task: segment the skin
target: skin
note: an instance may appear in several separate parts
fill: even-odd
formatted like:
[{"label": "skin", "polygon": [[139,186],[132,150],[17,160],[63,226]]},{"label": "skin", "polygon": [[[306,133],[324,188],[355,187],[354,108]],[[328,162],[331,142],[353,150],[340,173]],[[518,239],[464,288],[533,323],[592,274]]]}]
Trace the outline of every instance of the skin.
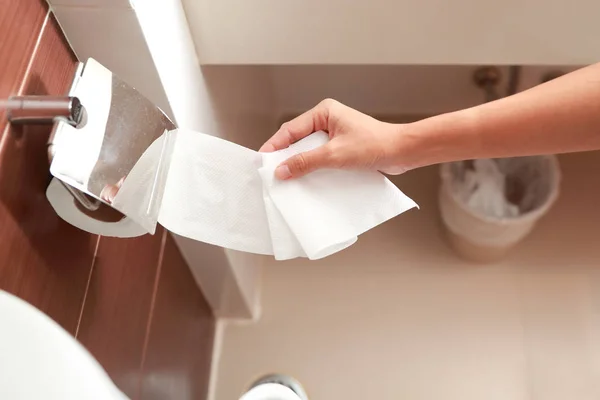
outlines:
[{"label": "skin", "polygon": [[515,95],[468,109],[440,115],[410,124],[394,124],[384,123],[331,99],[324,100],[311,110],[284,124],[259,150],[265,152],[280,150],[318,130],[328,131],[331,141],[324,146],[295,156],[282,163],[274,172],[278,179],[297,178],[320,168],[332,168],[377,170],[390,174],[399,174],[414,168],[440,163],[470,159],[507,157],[574,152],[600,149],[600,63],[582,69]]}]

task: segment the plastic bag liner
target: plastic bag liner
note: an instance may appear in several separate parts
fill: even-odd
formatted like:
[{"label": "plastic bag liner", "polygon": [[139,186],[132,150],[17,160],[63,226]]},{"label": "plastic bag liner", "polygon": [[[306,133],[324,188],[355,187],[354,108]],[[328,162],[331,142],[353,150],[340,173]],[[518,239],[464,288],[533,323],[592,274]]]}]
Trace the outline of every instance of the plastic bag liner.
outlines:
[{"label": "plastic bag liner", "polygon": [[441,168],[442,186],[440,192],[440,209],[444,224],[451,233],[477,246],[492,247],[505,249],[512,246],[529,233],[539,218],[546,213],[557,197],[559,192],[560,172],[556,156],[536,156],[499,159],[486,159],[443,164]]}]

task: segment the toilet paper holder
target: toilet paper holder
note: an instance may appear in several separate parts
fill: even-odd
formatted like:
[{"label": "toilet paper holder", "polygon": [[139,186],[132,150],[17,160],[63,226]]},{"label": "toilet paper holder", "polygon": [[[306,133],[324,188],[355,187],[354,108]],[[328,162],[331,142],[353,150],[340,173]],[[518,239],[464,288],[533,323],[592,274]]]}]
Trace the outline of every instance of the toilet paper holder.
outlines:
[{"label": "toilet paper holder", "polygon": [[[56,123],[60,121],[75,127],[81,123],[85,110],[80,101],[77,97],[67,96],[31,95],[25,96],[10,96],[5,103],[7,121],[13,125],[28,124],[45,124]],[[88,196],[69,185],[63,183],[64,186],[80,204],[85,209],[89,211],[95,211],[100,208],[101,202]],[[52,140],[48,141],[48,154],[50,163],[53,157],[52,148]],[[49,136],[52,138],[53,134]]]},{"label": "toilet paper holder", "polygon": [[[78,65],[67,96],[17,96],[9,98],[6,103],[7,117],[11,124],[54,123],[48,142],[48,154],[51,174],[60,181],[71,194],[82,211],[100,220],[117,221],[125,217],[131,218],[149,232],[154,232],[164,184],[168,170],[170,151],[174,139],[170,133],[176,127],[164,112],[131,86],[92,58]],[[153,143],[161,139],[161,161],[148,172],[148,186],[140,188],[136,201],[122,204],[115,200],[123,183],[142,155]]]}]

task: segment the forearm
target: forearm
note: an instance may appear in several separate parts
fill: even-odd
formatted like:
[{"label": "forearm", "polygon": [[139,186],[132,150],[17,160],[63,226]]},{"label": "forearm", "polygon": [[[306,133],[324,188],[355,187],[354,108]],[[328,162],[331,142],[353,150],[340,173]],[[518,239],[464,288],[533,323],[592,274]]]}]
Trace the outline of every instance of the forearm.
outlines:
[{"label": "forearm", "polygon": [[468,159],[519,156],[570,152],[600,149],[600,64],[596,64],[516,95],[468,109],[434,117],[406,126],[411,155],[418,158],[413,162],[418,166]]}]

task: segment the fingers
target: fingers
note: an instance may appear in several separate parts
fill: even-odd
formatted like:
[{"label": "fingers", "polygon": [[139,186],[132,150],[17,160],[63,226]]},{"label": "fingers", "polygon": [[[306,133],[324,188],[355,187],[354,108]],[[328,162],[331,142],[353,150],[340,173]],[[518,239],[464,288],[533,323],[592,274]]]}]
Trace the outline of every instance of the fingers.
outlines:
[{"label": "fingers", "polygon": [[100,194],[101,199],[102,199],[107,202],[107,203],[112,204],[127,176],[123,176],[115,185],[106,185],[102,190]]},{"label": "fingers", "polygon": [[317,169],[329,167],[333,167],[333,160],[331,156],[330,146],[325,145],[307,152],[301,153],[294,156],[285,161],[278,166],[275,171],[275,177],[278,179],[285,180],[293,178],[298,178]]},{"label": "fingers", "polygon": [[106,185],[102,190],[100,194],[100,198],[110,204],[114,201],[114,199],[118,193],[119,189],[120,188],[116,185]]},{"label": "fingers", "polygon": [[333,100],[328,99],[321,102],[315,107],[290,121],[283,124],[277,132],[260,148],[259,152],[270,152],[286,148],[291,144],[319,130],[327,130],[328,121],[331,108],[337,103]]}]

